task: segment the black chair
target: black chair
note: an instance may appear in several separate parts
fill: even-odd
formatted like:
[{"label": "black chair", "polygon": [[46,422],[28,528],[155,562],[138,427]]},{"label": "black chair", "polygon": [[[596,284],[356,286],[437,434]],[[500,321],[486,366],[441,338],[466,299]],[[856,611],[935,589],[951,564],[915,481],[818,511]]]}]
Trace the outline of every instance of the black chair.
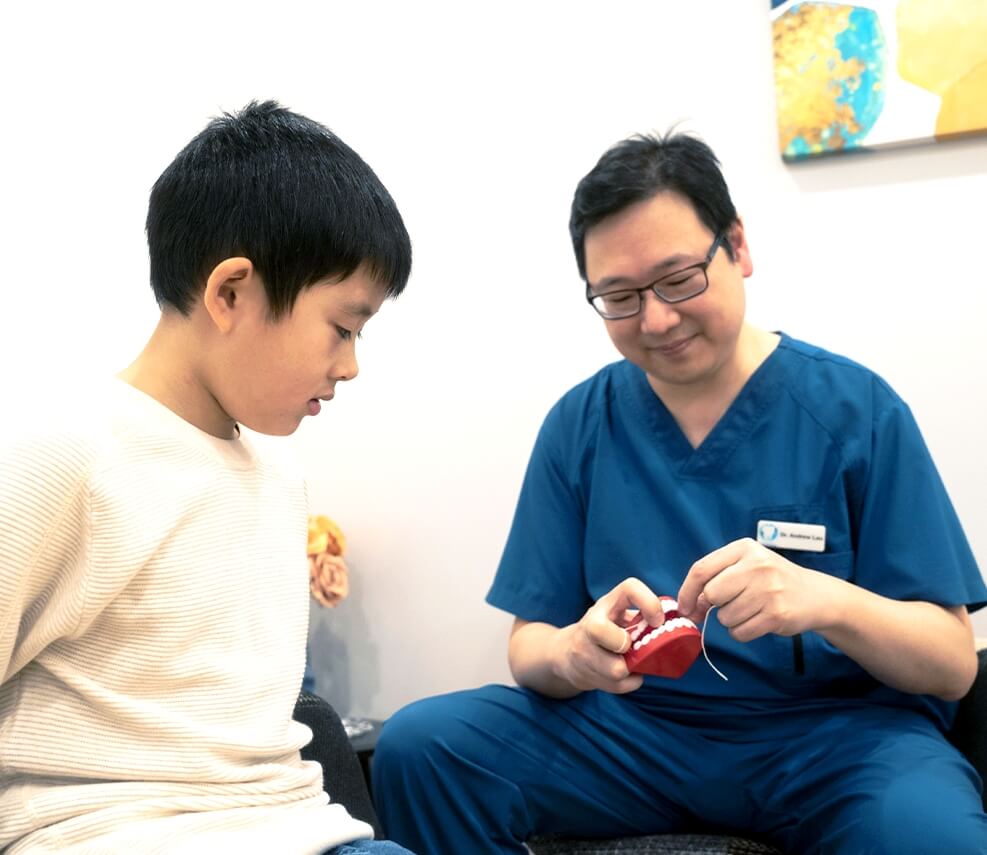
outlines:
[{"label": "black chair", "polygon": [[[692,834],[668,834],[626,837],[613,839],[580,839],[555,836],[537,838],[528,842],[529,849],[536,855],[781,855],[778,849],[764,842],[736,836],[702,832]],[[983,780],[987,782],[987,648],[978,652],[979,665],[977,678],[971,690],[961,702],[955,724],[949,736],[954,745],[968,758]],[[987,787],[982,796],[987,811]]]},{"label": "black chair", "polygon": [[302,759],[318,761],[322,766],[324,787],[332,800],[342,804],[351,815],[372,825],[377,840],[383,837],[381,825],[375,811],[361,764],[350,742],[340,718],[330,704],[320,697],[303,690],[296,703],[294,719],[311,727],[313,740],[301,750]]}]

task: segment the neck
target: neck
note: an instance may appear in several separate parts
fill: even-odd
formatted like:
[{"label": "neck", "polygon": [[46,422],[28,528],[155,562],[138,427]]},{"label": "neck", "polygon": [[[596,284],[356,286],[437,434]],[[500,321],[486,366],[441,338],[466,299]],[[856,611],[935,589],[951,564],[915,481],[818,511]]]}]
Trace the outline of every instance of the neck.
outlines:
[{"label": "neck", "polygon": [[780,342],[780,336],[745,324],[742,328],[730,360],[702,380],[686,384],[667,383],[648,375],[650,385],[669,411],[692,446],[697,448],[720,420],[750,378]]},{"label": "neck", "polygon": [[222,439],[235,439],[238,435],[237,425],[212,394],[193,359],[201,345],[190,333],[189,325],[192,321],[163,314],[150,338],[141,353],[128,367],[118,373],[118,377],[156,400],[199,429]]}]

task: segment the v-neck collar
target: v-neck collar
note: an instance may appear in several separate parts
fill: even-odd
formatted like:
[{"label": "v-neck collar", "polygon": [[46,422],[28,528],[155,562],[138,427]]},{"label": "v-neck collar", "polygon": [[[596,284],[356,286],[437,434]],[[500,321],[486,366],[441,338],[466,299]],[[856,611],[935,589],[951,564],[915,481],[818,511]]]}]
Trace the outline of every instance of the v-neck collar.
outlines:
[{"label": "v-neck collar", "polygon": [[760,422],[766,409],[775,401],[785,386],[784,380],[789,370],[787,355],[790,339],[783,333],[779,333],[781,338],[778,344],[746,382],[734,400],[697,448],[693,448],[671,413],[650,385],[643,370],[629,363],[630,381],[628,385],[632,404],[654,432],[659,450],[682,475],[701,478],[718,475],[740,443],[747,438]]}]

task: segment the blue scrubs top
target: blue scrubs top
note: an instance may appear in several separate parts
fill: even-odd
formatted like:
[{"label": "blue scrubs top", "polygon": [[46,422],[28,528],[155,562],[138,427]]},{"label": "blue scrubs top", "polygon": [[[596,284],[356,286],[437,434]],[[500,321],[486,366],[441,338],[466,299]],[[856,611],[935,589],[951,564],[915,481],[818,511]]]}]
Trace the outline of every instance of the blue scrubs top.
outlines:
[{"label": "blue scrubs top", "polygon": [[[734,539],[756,536],[756,522],[764,519],[826,526],[824,552],[778,550],[797,564],[834,575],[889,598],[980,608],[987,600],[987,589],[953,508],[909,408],[881,378],[856,363],[783,335],[777,349],[765,360],[700,447],[694,450],[639,368],[624,360],[610,365],[566,394],[547,415],[531,456],[507,544],[487,602],[523,619],[565,626],[580,619],[590,605],[630,575],[642,579],[655,593],[675,596],[692,563]],[[714,616],[705,633],[710,658],[730,679],[724,683],[701,658],[678,680],[647,677],[634,702],[713,712],[723,704],[755,713],[843,703],[849,698],[921,709],[945,729],[951,724],[956,705],[928,696],[909,695],[884,686],[815,632],[789,638],[772,634],[748,643],[735,642]]]}]

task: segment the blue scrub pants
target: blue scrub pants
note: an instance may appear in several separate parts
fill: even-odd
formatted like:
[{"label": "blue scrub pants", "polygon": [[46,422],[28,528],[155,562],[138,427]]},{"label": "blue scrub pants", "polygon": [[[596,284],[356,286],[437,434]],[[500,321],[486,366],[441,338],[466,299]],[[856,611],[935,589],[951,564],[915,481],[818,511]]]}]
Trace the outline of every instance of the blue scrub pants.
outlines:
[{"label": "blue scrub pants", "polygon": [[857,703],[795,708],[782,713],[753,704],[743,708],[703,701],[701,707],[646,704],[623,697],[593,691],[562,702],[507,685],[487,687],[423,700],[402,709],[385,724],[374,756],[372,780],[376,805],[388,838],[423,855],[503,853],[526,853],[523,841],[539,833],[602,837],[683,831],[698,824],[763,836],[785,851],[799,855],[868,855],[872,853],[987,853],[987,817],[981,805],[979,775],[928,719],[915,711]]},{"label": "blue scrub pants", "polygon": [[342,845],[325,851],[322,855],[414,855],[391,841],[359,840],[351,843]]}]

